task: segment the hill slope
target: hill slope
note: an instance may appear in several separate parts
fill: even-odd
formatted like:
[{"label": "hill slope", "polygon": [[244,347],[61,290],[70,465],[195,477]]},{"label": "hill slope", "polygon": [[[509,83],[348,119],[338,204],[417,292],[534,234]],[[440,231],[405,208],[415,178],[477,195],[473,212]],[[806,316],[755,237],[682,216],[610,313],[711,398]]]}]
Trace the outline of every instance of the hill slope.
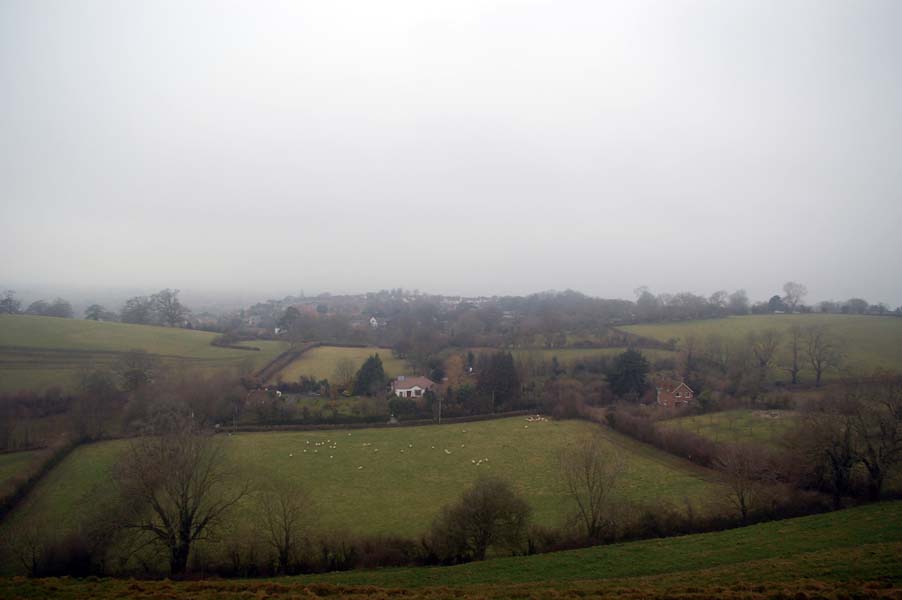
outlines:
[{"label": "hill slope", "polygon": [[136,349],[144,350],[165,360],[207,369],[235,366],[250,369],[258,368],[287,348],[284,342],[258,341],[247,345],[260,348],[260,351],[248,351],[211,346],[210,342],[217,336],[213,333],[162,327],[23,315],[0,315],[0,391],[13,391],[19,389],[41,390],[56,384],[64,388],[70,387],[80,369],[112,364],[121,353]]},{"label": "hill slope", "polygon": [[821,515],[774,522],[728,531],[606,546],[543,555],[498,559],[454,567],[378,570],[286,578],[278,581],[138,582],[133,580],[13,579],[0,580],[0,597],[57,598],[118,598],[128,596],[181,598],[298,598],[305,597],[380,598],[551,598],[574,597],[643,598],[832,598],[847,597],[898,598],[902,581],[902,502],[888,502]]},{"label": "hill slope", "polygon": [[[744,341],[749,333],[772,329],[785,333],[794,323],[804,327],[815,325],[824,327],[841,341],[845,355],[845,365],[847,372],[868,374],[876,368],[881,368],[902,371],[902,318],[852,315],[837,315],[807,314],[803,315],[755,315],[673,323],[647,324],[626,326],[621,328],[631,333],[663,341],[675,338],[684,340],[691,335],[701,339],[713,334],[728,339]],[[809,373],[803,372],[803,377],[808,377]]]},{"label": "hill slope", "polygon": [[[629,469],[626,496],[633,503],[668,501],[683,507],[685,498],[692,498],[698,508],[721,497],[721,489],[716,474],[584,421],[526,423],[521,417],[465,424],[376,429],[242,434],[219,437],[231,469],[258,489],[273,482],[292,482],[311,494],[315,501],[318,531],[343,530],[358,534],[391,534],[414,537],[424,533],[443,505],[458,498],[462,490],[481,474],[492,474],[509,480],[533,506],[535,523],[557,527],[573,510],[557,467],[561,450],[581,435],[596,431],[605,437],[610,448],[620,450]],[[127,441],[111,441],[83,446],[75,450],[40,483],[22,509],[13,513],[0,529],[0,538],[25,519],[48,525],[58,532],[78,527],[116,493],[110,486],[112,468],[124,452]],[[235,531],[251,526],[259,512],[259,497],[249,497],[229,527]],[[477,466],[473,461],[490,459]]]}]

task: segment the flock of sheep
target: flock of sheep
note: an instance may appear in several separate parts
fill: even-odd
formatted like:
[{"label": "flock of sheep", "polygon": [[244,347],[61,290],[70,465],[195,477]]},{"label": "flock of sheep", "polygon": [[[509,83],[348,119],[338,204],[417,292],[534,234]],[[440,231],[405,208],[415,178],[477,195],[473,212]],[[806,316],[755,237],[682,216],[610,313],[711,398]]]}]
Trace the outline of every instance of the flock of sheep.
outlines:
[{"label": "flock of sheep", "polygon": [[[333,451],[338,449],[338,440],[327,439],[326,441],[314,441],[312,445],[310,440],[305,440],[304,454],[310,453],[314,454],[318,454],[320,449]],[[543,422],[547,422],[548,419],[540,415],[528,416],[525,420],[530,423]],[[470,459],[471,465],[478,467],[489,462],[487,457]],[[365,449],[372,448],[373,454],[378,453],[380,449],[377,447],[373,448],[373,442],[363,442],[360,447]],[[407,448],[401,448],[399,453],[406,454],[407,450],[411,450],[415,447],[413,443],[408,443]],[[453,452],[449,448],[444,448],[443,453],[450,456]],[[357,465],[357,470],[362,470],[365,468],[361,465]],[[464,434],[468,433],[467,429],[462,429],[460,433]],[[463,450],[467,446],[461,442],[460,446]],[[335,454],[329,454],[329,459],[333,459]],[[295,453],[291,452],[288,457],[293,457]],[[435,450],[436,446],[432,444],[431,449]],[[351,437],[353,433],[348,433],[347,436]],[[528,429],[528,424],[523,427]]]}]

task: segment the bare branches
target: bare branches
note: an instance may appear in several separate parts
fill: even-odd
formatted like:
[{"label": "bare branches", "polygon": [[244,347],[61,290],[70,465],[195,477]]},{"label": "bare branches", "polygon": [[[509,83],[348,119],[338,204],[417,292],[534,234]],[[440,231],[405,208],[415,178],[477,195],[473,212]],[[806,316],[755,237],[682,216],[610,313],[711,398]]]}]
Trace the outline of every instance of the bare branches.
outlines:
[{"label": "bare branches", "polygon": [[169,551],[171,572],[177,575],[184,572],[192,544],[204,538],[220,524],[224,514],[247,494],[247,485],[228,491],[229,478],[223,467],[222,447],[218,441],[195,430],[189,418],[176,419],[172,426],[157,435],[138,439],[130,444],[128,457],[120,467],[118,475],[128,516],[124,526],[146,532]]},{"label": "bare branches", "polygon": [[590,436],[580,441],[561,455],[561,471],[570,495],[576,504],[578,519],[584,528],[587,539],[597,541],[615,525],[614,512],[614,501],[620,479],[624,469],[622,460],[609,445],[603,443],[599,436]]}]

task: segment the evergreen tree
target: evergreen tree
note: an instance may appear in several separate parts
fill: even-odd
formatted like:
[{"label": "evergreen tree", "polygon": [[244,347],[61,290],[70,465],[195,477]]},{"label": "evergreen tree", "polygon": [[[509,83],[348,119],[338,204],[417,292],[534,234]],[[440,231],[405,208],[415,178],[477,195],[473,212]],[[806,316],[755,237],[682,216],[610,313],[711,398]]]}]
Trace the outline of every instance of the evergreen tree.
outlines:
[{"label": "evergreen tree", "polygon": [[611,389],[616,395],[623,397],[632,396],[638,399],[647,388],[646,376],[650,367],[648,360],[637,350],[630,349],[616,357],[608,378]]},{"label": "evergreen tree", "polygon": [[372,354],[364,363],[357,373],[355,379],[353,390],[353,395],[361,395],[374,396],[379,394],[385,387],[387,380],[381,359],[378,354]]}]

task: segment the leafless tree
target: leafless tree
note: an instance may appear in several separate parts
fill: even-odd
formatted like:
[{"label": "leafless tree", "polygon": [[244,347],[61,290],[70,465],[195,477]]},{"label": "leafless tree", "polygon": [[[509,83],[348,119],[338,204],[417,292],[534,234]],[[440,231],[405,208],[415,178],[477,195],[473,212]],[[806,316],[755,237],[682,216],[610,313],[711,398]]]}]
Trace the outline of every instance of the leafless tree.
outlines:
[{"label": "leafless tree", "polygon": [[803,299],[807,294],[808,291],[805,285],[795,282],[790,281],[785,283],[783,286],[784,295],[783,300],[784,304],[789,308],[789,312],[794,312]]},{"label": "leafless tree", "polygon": [[721,336],[716,334],[711,334],[705,338],[703,346],[703,355],[709,362],[713,364],[724,374],[728,371],[733,350],[732,344]]},{"label": "leafless tree", "polygon": [[117,474],[126,508],[123,526],[144,533],[167,551],[172,575],[184,574],[193,543],[208,537],[220,524],[224,514],[247,493],[247,486],[231,480],[225,470],[221,444],[210,436],[197,430],[190,418],[171,414],[166,422],[157,421],[154,434],[133,440],[129,445],[127,455],[120,465]]},{"label": "leafless tree", "polygon": [[358,367],[352,359],[345,357],[340,359],[336,364],[335,370],[333,374],[334,381],[333,383],[346,389],[352,387],[353,383]]},{"label": "leafless tree", "polygon": [[728,490],[727,498],[732,505],[739,513],[742,522],[746,524],[750,512],[755,509],[765,489],[767,472],[765,459],[757,448],[748,445],[730,444],[723,449],[720,456],[715,460],[715,465],[724,475]]},{"label": "leafless tree", "polygon": [[287,485],[280,485],[262,493],[262,521],[265,526],[266,540],[276,553],[280,574],[287,574],[293,562],[297,560],[297,554],[309,532],[312,515],[312,501],[303,489]]},{"label": "leafless tree", "polygon": [[852,408],[850,425],[854,432],[855,442],[858,454],[868,473],[868,492],[871,500],[879,500],[886,476],[902,462],[902,377],[883,374],[874,380],[854,386],[849,392],[849,400]]},{"label": "leafless tree", "polygon": [[439,554],[449,560],[484,559],[488,548],[496,546],[514,550],[520,548],[523,542],[531,511],[530,507],[513,489],[506,481],[492,477],[482,477],[470,488],[464,492],[459,501],[445,508],[433,524],[432,539]]},{"label": "leafless tree", "polygon": [[815,385],[820,386],[822,376],[826,371],[839,368],[842,361],[842,355],[837,341],[827,331],[823,326],[816,325],[806,328],[804,333],[805,341],[805,349],[808,361],[815,373]]},{"label": "leafless tree", "polygon": [[751,333],[749,336],[749,345],[755,360],[756,365],[759,371],[759,382],[763,383],[766,377],[767,372],[774,360],[776,352],[779,347],[780,341],[780,333],[773,329],[767,329],[760,333]]},{"label": "leafless tree", "polygon": [[842,508],[842,497],[851,493],[853,469],[860,461],[856,447],[852,418],[854,408],[846,395],[828,396],[821,403],[809,405],[795,430],[789,434],[787,441],[788,447],[797,462],[804,463],[816,480],[826,484],[833,496],[834,508]]},{"label": "leafless tree", "polygon": [[150,297],[153,310],[158,320],[161,324],[173,327],[181,326],[187,318],[189,311],[178,299],[179,290],[164,289]]},{"label": "leafless tree", "polygon": [[802,328],[797,324],[793,324],[788,331],[788,351],[789,349],[788,362],[784,368],[791,374],[791,380],[792,384],[798,384],[798,376],[802,368],[803,336]]},{"label": "leafless tree", "polygon": [[604,444],[598,436],[588,436],[563,452],[561,456],[561,471],[570,496],[576,504],[578,519],[584,528],[587,539],[591,541],[601,540],[604,535],[616,526],[615,510],[616,506],[615,502],[624,465],[622,459],[610,445]]}]

